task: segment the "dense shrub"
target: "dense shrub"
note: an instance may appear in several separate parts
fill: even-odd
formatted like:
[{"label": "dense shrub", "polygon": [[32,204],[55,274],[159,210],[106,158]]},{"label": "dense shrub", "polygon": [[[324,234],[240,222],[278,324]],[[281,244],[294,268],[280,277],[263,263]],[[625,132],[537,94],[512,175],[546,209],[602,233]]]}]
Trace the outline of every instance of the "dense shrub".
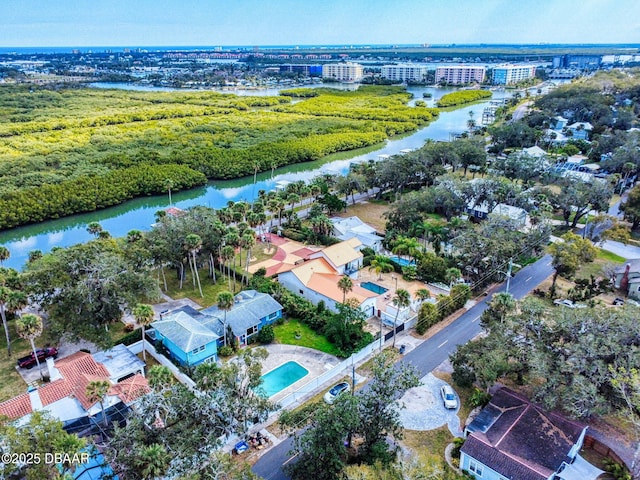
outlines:
[{"label": "dense shrub", "polygon": [[259,343],[264,344],[268,344],[273,342],[275,338],[273,327],[270,325],[265,325],[259,331],[256,339]]},{"label": "dense shrub", "polygon": [[444,95],[437,102],[438,107],[448,107],[470,103],[480,100],[486,99],[492,96],[492,92],[485,90],[461,90]]}]

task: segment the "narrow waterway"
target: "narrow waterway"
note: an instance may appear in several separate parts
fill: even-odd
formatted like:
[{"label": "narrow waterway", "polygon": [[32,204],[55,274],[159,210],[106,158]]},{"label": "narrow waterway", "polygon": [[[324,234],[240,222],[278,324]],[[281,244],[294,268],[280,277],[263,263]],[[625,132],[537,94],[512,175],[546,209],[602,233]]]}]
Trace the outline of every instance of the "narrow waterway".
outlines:
[{"label": "narrow waterway", "polygon": [[[256,183],[253,182],[253,176],[229,181],[215,181],[201,187],[182,192],[173,192],[171,204],[183,209],[196,205],[203,205],[213,208],[224,207],[228,201],[253,200],[261,189],[268,191],[274,189],[278,181],[309,180],[322,173],[345,174],[351,163],[375,159],[380,155],[394,155],[405,149],[416,149],[422,147],[427,139],[448,141],[451,134],[463,132],[470,117],[469,112],[473,111],[475,120],[479,121],[486,101],[452,111],[442,111],[436,121],[412,134],[390,140],[380,145],[344,153],[335,154],[319,161],[287,166],[274,171],[258,174]],[[57,219],[0,232],[0,244],[10,249],[11,257],[4,265],[21,270],[28,257],[28,253],[33,250],[40,250],[45,253],[57,246],[63,247],[87,241],[93,237],[86,231],[86,225],[91,222],[98,222],[114,237],[124,236],[133,229],[150,230],[156,212],[169,206],[168,195],[135,199],[114,207],[94,212]],[[423,98],[423,92],[432,93],[432,98],[425,100],[430,107],[436,100],[453,89],[422,87],[409,87],[409,91],[414,94],[414,100]],[[505,92],[494,92],[494,98],[502,98]],[[279,91],[273,88],[270,92],[274,96]]]}]

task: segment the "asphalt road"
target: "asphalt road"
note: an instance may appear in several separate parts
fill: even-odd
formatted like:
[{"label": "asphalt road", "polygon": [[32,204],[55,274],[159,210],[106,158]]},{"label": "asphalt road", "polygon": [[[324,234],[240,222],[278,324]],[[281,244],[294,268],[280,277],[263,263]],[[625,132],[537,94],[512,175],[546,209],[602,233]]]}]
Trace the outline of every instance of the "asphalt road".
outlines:
[{"label": "asphalt road", "polygon": [[[397,365],[408,364],[412,365],[418,370],[420,378],[432,371],[449,357],[459,345],[467,343],[481,332],[479,319],[491,300],[493,294],[505,291],[506,286],[504,284],[494,290],[481,301],[445,328],[421,344],[402,358]],[[551,256],[547,255],[536,262],[522,269],[511,279],[509,291],[517,300],[524,297],[552,274]],[[267,480],[289,480],[282,470],[282,466],[293,460],[288,454],[292,447],[292,439],[288,438],[264,454],[253,467],[254,472]]]}]

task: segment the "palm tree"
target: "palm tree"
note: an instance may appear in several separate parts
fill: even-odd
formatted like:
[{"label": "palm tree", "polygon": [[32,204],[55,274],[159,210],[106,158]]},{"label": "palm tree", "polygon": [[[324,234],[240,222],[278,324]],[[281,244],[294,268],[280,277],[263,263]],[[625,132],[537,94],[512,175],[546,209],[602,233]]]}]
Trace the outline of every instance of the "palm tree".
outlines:
[{"label": "palm tree", "polygon": [[453,283],[461,278],[462,274],[461,272],[458,268],[452,267],[453,268],[448,268],[445,273],[445,280],[449,285],[451,287]]},{"label": "palm tree", "polygon": [[221,251],[221,257],[223,264],[226,264],[227,268],[227,274],[229,286],[229,289],[231,289],[231,269],[230,265],[231,259],[235,257],[235,252],[233,247],[229,245],[225,245]]},{"label": "palm tree", "polygon": [[154,318],[154,311],[151,305],[145,304],[137,304],[134,308],[132,313],[136,321],[141,327],[142,331],[141,333],[143,353],[143,359],[146,363],[145,335],[145,327],[151,324]]},{"label": "palm tree", "polygon": [[418,289],[415,293],[417,299],[421,302],[423,302],[431,298],[431,294],[429,290],[425,288],[420,288],[422,289]]},{"label": "palm tree", "polygon": [[504,323],[506,316],[514,310],[516,305],[516,302],[513,296],[509,293],[501,292],[494,295],[490,303],[490,307],[499,317],[501,323]]},{"label": "palm tree", "polygon": [[172,180],[167,178],[167,179],[164,180],[164,187],[168,192],[168,194],[169,204],[172,205],[172,198],[171,191],[173,187],[173,182]]},{"label": "palm tree", "polygon": [[103,230],[103,227],[97,222],[91,222],[87,225],[86,229],[89,234],[96,236],[97,239]]},{"label": "palm tree", "polygon": [[391,263],[390,259],[382,255],[376,255],[369,266],[369,271],[374,270],[378,276],[378,280],[381,280],[381,274],[391,272],[395,269]]},{"label": "palm tree", "polygon": [[245,272],[243,282],[247,284],[249,279],[248,272],[249,265],[251,260],[251,253],[252,249],[256,244],[255,232],[253,230],[249,230],[241,237],[241,245],[246,251],[246,262],[244,272]]},{"label": "palm tree", "polygon": [[89,382],[86,388],[85,393],[89,401],[93,404],[96,402],[100,403],[104,425],[107,426],[108,422],[106,417],[104,413],[104,401],[111,385],[108,380],[94,380]]},{"label": "palm tree", "polygon": [[8,352],[8,356],[11,357],[11,343],[8,324],[6,315],[7,311],[7,306],[12,290],[7,287],[0,284],[0,316],[2,320],[6,338]]},{"label": "palm tree", "polygon": [[175,379],[170,369],[163,365],[153,365],[149,370],[147,376],[148,381],[150,386],[155,389],[160,389],[173,383]]},{"label": "palm tree", "polygon": [[409,292],[404,289],[398,289],[395,293],[392,302],[396,307],[396,315],[394,320],[393,339],[392,347],[395,347],[396,334],[397,326],[397,321],[399,314],[400,310],[405,308],[409,306],[411,302],[411,298]]},{"label": "palm tree", "polygon": [[139,472],[143,479],[150,480],[162,477],[167,471],[171,460],[171,456],[161,444],[153,443],[142,449],[135,461],[136,465],[139,469]]},{"label": "palm tree", "polygon": [[5,260],[8,260],[10,257],[10,252],[7,247],[1,246],[0,247],[0,266],[3,266]]},{"label": "palm tree", "polygon": [[17,333],[20,338],[29,340],[31,344],[32,349],[42,381],[44,380],[34,341],[35,338],[41,335],[43,328],[42,318],[37,315],[29,313],[17,319],[15,323]]},{"label": "palm tree", "polygon": [[188,234],[185,239],[185,247],[188,252],[189,265],[192,271],[194,287],[196,286],[196,280],[201,297],[204,297],[201,286],[201,282],[200,282],[197,264],[196,257],[197,252],[202,248],[202,240],[200,236],[196,234]]},{"label": "palm tree", "polygon": [[343,293],[343,299],[342,303],[345,304],[346,300],[346,295],[353,290],[353,284],[352,280],[349,276],[345,275],[338,282],[338,287]]},{"label": "palm tree", "polygon": [[421,251],[421,246],[417,239],[415,238],[404,237],[400,236],[396,241],[392,252],[399,255],[406,254],[411,259],[415,260],[417,256]]},{"label": "palm tree", "polygon": [[227,291],[223,291],[217,294],[217,305],[220,310],[224,311],[224,320],[223,324],[224,328],[224,345],[227,345],[227,312],[231,310],[234,304],[234,296],[231,292]]}]

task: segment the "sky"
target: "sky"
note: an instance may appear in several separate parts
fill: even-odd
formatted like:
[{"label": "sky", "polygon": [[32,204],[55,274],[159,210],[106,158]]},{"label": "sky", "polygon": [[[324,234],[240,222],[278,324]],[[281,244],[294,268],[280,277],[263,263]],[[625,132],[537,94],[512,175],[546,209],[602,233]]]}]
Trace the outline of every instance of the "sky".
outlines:
[{"label": "sky", "polygon": [[0,47],[111,46],[164,46],[291,45],[446,44],[508,43],[516,44],[557,43],[640,43],[640,0],[634,0],[28,0],[0,0]]}]

